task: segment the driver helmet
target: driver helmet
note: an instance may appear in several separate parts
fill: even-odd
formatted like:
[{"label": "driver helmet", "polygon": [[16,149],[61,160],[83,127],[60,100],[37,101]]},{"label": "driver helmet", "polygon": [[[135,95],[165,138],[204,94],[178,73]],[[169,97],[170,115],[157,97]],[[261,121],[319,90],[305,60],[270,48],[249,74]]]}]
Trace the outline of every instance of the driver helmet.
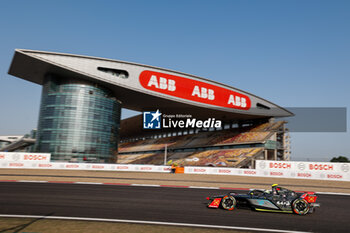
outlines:
[{"label": "driver helmet", "polygon": [[278,195],[280,190],[280,187],[279,189],[278,184],[273,184],[272,187],[272,191],[273,195]]}]

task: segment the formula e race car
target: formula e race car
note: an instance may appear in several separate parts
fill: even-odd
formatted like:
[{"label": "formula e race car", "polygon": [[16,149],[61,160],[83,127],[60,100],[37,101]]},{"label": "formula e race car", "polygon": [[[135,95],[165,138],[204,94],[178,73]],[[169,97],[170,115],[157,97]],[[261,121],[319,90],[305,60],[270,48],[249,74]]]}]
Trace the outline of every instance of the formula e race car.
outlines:
[{"label": "formula e race car", "polygon": [[297,193],[288,189],[280,187],[276,184],[272,185],[272,190],[263,190],[255,189],[250,191],[246,194],[229,193],[224,195],[220,195],[211,197],[207,197],[208,203],[208,208],[222,208],[226,210],[234,210],[235,208],[246,207],[253,209],[257,211],[277,212],[288,213],[293,213],[300,215],[305,215],[308,213],[312,213],[315,211],[315,207],[320,207],[320,203],[316,203],[317,197],[314,192]]}]

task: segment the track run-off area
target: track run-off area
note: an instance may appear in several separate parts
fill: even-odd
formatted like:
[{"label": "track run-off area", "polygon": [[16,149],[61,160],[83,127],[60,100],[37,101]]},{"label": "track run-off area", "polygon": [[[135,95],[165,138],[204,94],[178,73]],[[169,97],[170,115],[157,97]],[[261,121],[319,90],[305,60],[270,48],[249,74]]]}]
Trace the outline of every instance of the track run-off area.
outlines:
[{"label": "track run-off area", "polygon": [[[27,217],[33,219],[49,219],[80,220],[92,222],[97,221],[116,223],[133,223],[167,225],[181,227],[194,227],[242,231],[299,232],[349,232],[350,226],[350,182],[274,178],[216,175],[163,174],[155,173],[83,171],[20,169],[0,169],[0,218],[13,217]],[[322,204],[315,213],[304,216],[289,214],[256,212],[249,209],[237,209],[233,211],[227,211],[220,209],[207,209],[206,204],[206,196],[226,193],[232,191],[243,193],[252,188],[260,188],[269,189],[273,183],[278,183],[282,186],[297,191],[316,191],[319,198],[318,202]]]}]

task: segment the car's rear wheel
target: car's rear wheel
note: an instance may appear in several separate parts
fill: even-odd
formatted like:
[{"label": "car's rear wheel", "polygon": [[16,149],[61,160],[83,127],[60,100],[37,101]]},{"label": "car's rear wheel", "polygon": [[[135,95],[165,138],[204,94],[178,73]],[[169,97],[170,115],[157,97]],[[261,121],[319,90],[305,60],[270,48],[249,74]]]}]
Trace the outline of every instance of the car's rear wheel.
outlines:
[{"label": "car's rear wheel", "polygon": [[309,212],[310,208],[310,207],[309,203],[305,200],[301,198],[296,199],[293,203],[292,206],[294,213],[301,215],[305,215]]},{"label": "car's rear wheel", "polygon": [[222,198],[221,206],[226,210],[233,210],[235,208],[236,204],[237,203],[235,198],[232,196],[226,196]]}]

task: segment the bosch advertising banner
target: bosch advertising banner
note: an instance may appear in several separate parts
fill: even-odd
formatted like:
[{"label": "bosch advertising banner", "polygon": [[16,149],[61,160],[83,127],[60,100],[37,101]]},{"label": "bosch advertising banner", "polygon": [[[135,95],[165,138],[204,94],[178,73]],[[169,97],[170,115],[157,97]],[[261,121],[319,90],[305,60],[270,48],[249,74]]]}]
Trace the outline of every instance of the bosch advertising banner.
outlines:
[{"label": "bosch advertising banner", "polygon": [[263,176],[270,176],[279,177],[288,176],[291,178],[317,179],[342,180],[346,180],[350,181],[350,163],[342,163],[320,162],[314,162],[292,161],[278,161],[260,160],[256,160],[256,171],[263,171]]},{"label": "bosch advertising banner", "polygon": [[251,106],[251,102],[250,98],[246,95],[233,91],[229,89],[192,79],[158,72],[146,70],[140,74],[139,79],[141,85],[146,89],[155,92],[164,94],[175,97],[206,104],[214,105],[219,107],[232,108],[242,110],[249,110]]},{"label": "bosch advertising banner", "polygon": [[[256,169],[244,169],[224,167],[184,167],[184,173],[192,174],[230,175],[264,177],[288,178],[305,179],[327,180],[344,181],[350,181],[349,163],[330,163],[308,162],[271,161],[267,160],[256,160]],[[71,163],[53,162],[45,161],[45,159],[49,159],[49,157],[44,158],[44,154],[32,154],[28,157],[23,155],[23,160],[17,159],[17,157],[6,156],[7,160],[5,162],[5,153],[1,153],[0,168],[45,169],[79,170],[123,171],[148,172],[157,172],[170,173],[170,166],[148,165],[120,164],[108,164],[86,163]],[[20,153],[22,154],[29,155],[28,153]]]},{"label": "bosch advertising banner", "polygon": [[26,162],[30,161],[41,162],[45,163],[46,162],[50,162],[51,154],[47,153],[35,153],[15,152],[0,152],[0,162],[4,161],[9,162]]},{"label": "bosch advertising banner", "polygon": [[237,168],[219,167],[185,167],[185,173],[192,174],[205,174],[224,175],[233,175],[252,176],[260,176],[263,174],[256,171],[258,170],[252,169],[241,169]]}]

